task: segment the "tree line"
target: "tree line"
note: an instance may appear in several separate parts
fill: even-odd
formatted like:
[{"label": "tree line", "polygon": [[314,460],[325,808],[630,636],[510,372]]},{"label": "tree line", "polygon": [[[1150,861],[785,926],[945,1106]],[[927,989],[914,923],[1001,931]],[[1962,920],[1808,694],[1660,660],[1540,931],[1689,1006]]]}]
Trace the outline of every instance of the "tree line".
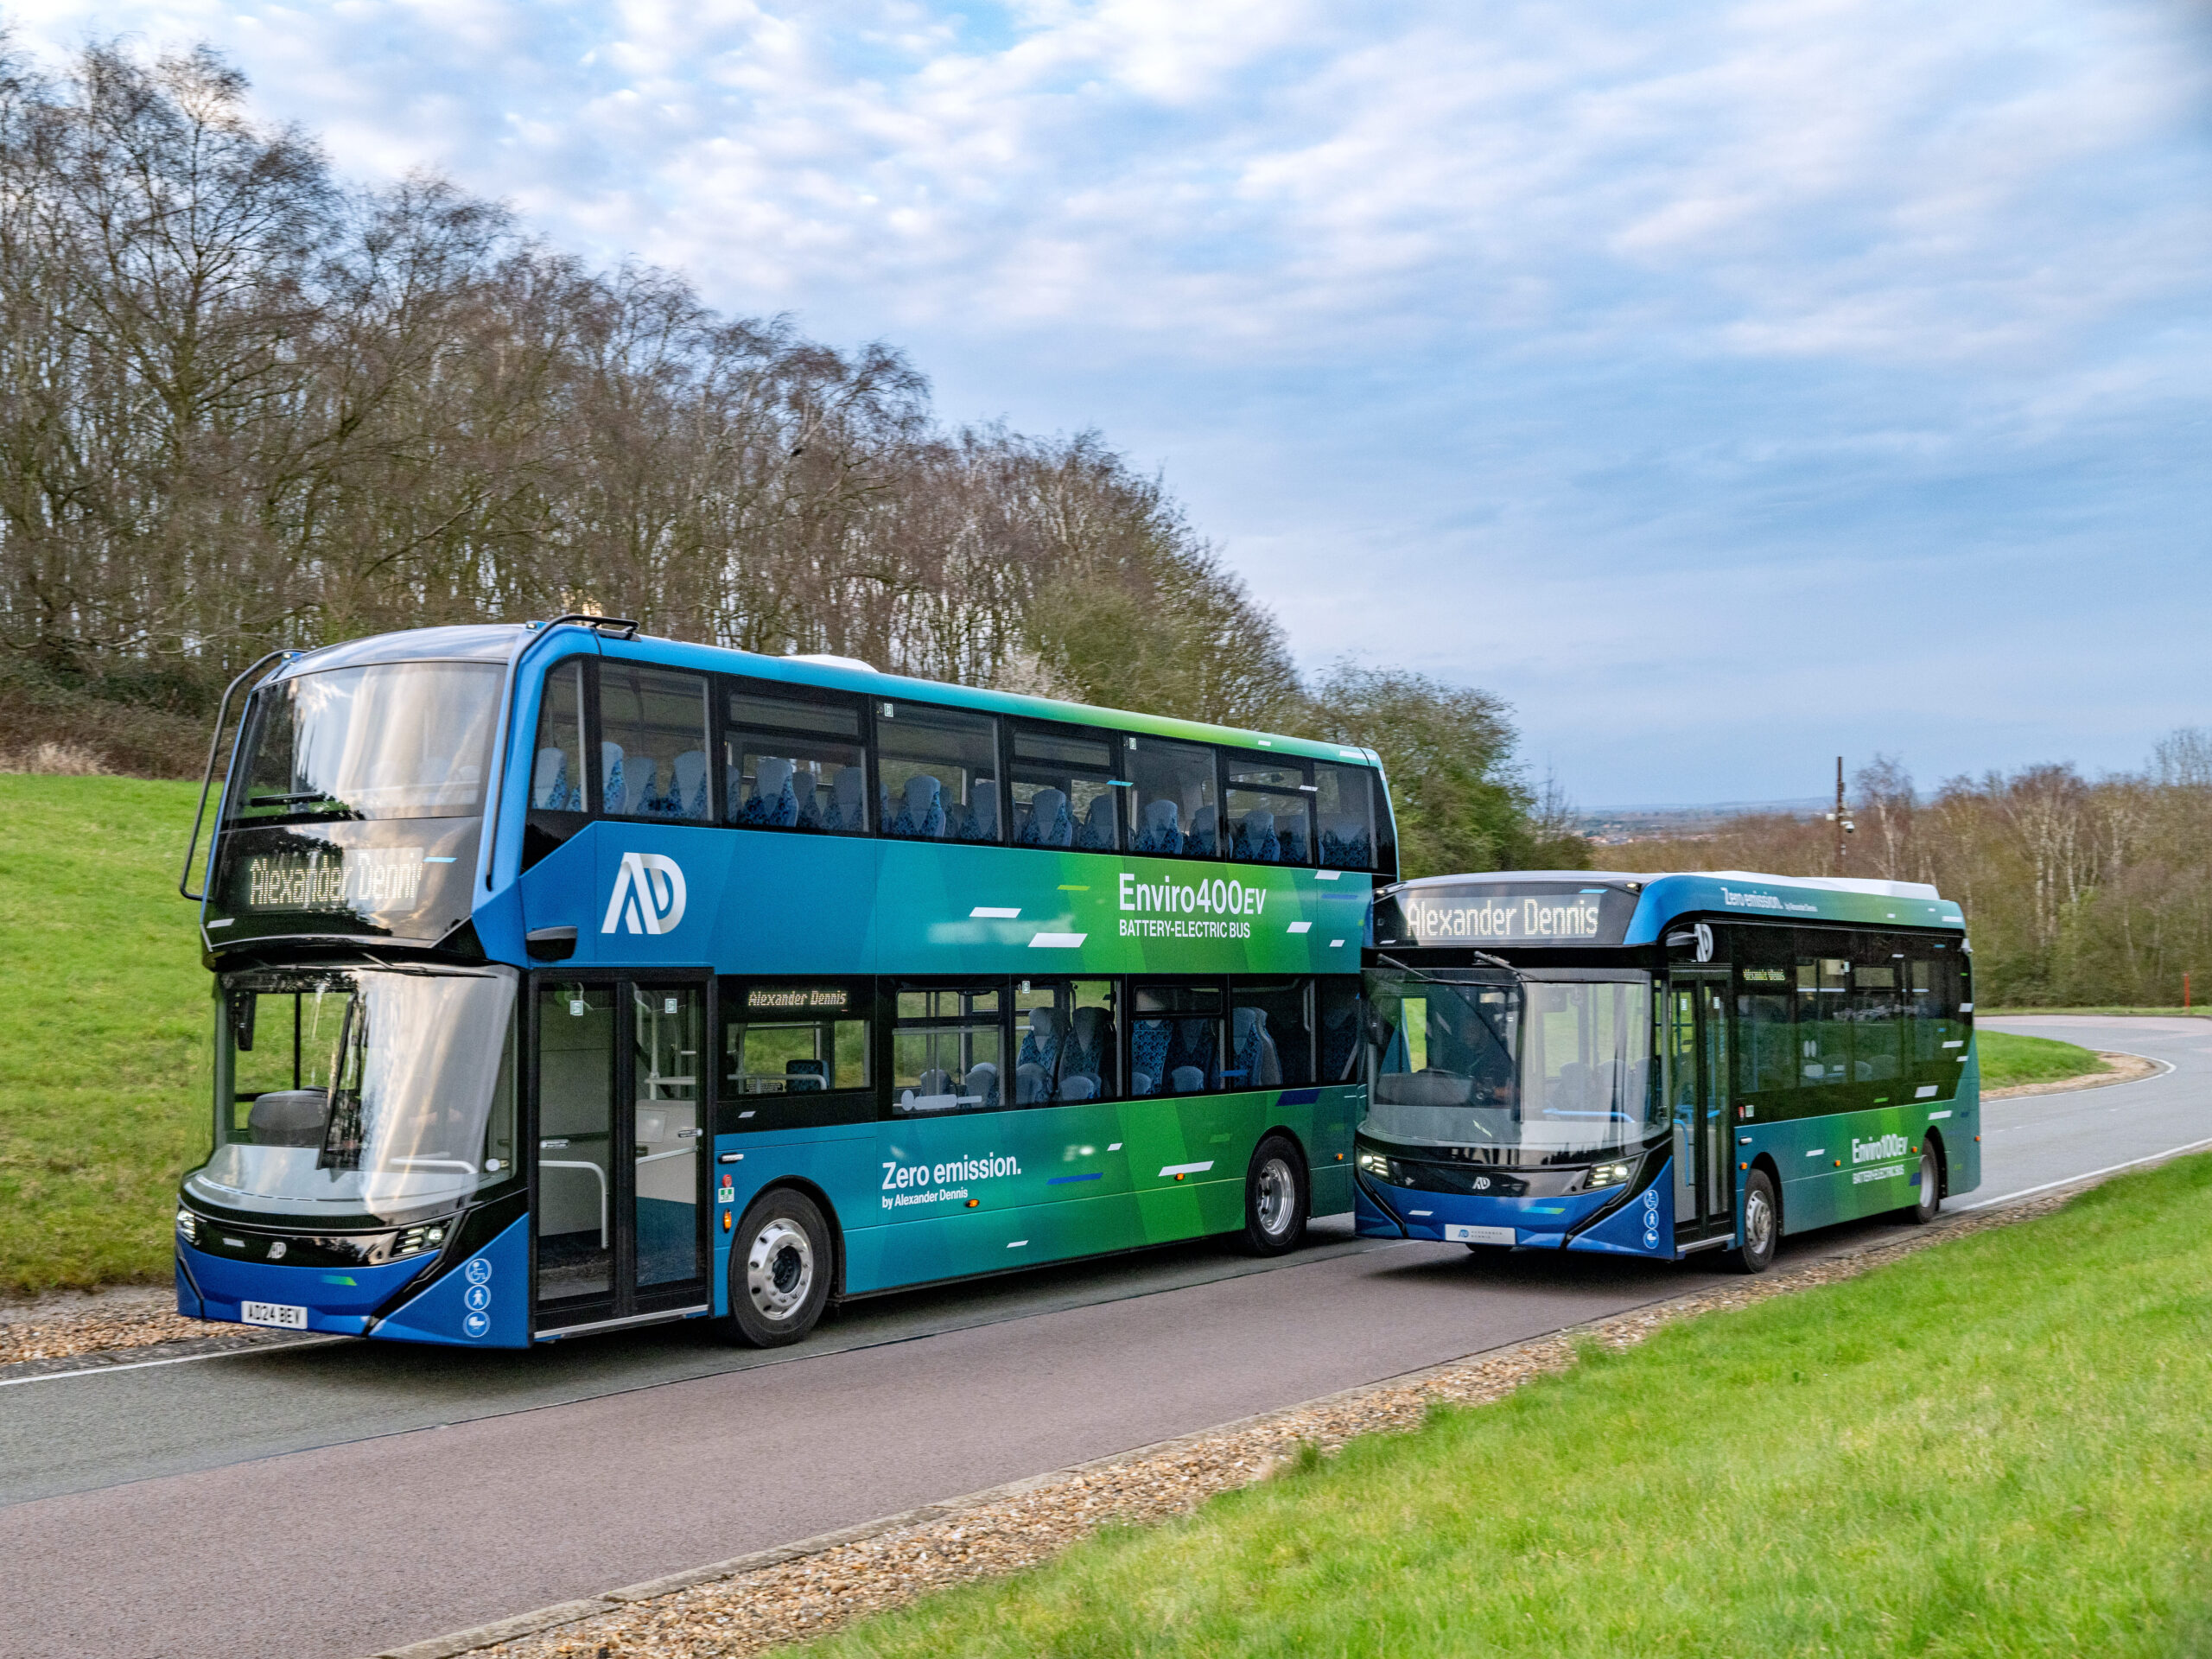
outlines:
[{"label": "tree line", "polygon": [[767,653],[837,652],[902,673],[1374,745],[1395,779],[1408,872],[1573,861],[1581,844],[1517,769],[1508,709],[1491,696],[1347,662],[1307,684],[1279,626],[1168,494],[1093,432],[1052,439],[937,420],[924,376],[887,343],[841,349],[806,337],[791,319],[721,315],[678,274],[635,264],[601,270],[530,234],[504,209],[428,175],[372,189],[340,179],[311,134],[254,118],[243,76],[207,48],[150,58],[114,43],[87,46],[58,73],[0,42],[0,748],[64,765],[173,776],[192,770],[219,685],[261,653],[401,628],[587,611],[635,618],[648,632]]},{"label": "tree line", "polygon": [[[2191,1001],[2204,1000],[2212,958],[2212,731],[2188,728],[2170,734],[2139,771],[2088,779],[2068,764],[1952,779],[1924,799],[1901,764],[1883,756],[1855,773],[1841,874],[1929,882],[1964,907],[1973,944],[1978,1000],[1982,1006],[2171,1006],[2182,1002],[2186,973]],[[1606,862],[1628,870],[1734,868],[1808,875],[1836,874],[1836,825],[1822,818],[1758,813],[1735,817],[1707,836],[1642,840],[1599,850]]]}]

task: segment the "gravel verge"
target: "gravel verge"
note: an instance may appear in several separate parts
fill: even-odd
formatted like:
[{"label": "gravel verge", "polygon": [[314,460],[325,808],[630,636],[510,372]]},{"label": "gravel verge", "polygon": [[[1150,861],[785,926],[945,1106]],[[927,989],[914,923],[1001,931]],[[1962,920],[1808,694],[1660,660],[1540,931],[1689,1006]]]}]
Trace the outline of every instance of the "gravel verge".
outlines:
[{"label": "gravel verge", "polygon": [[1567,1369],[1583,1340],[1624,1350],[1669,1322],[1845,1280],[1953,1237],[2050,1213],[2071,1194],[2056,1193],[1996,1211],[1948,1217],[1909,1237],[1674,1298],[1567,1331],[795,1544],[386,1652],[378,1659],[445,1659],[465,1653],[509,1659],[738,1659],[829,1632],[861,1618],[906,1605],[943,1586],[1007,1573],[1036,1565],[1103,1525],[1154,1523],[1192,1511],[1214,1494],[1262,1480],[1312,1446],[1325,1453],[1357,1434],[1414,1429],[1433,1404],[1482,1404],[1502,1397],[1533,1378]]},{"label": "gravel verge", "polygon": [[126,1287],[87,1293],[63,1292],[27,1300],[0,1302],[0,1381],[99,1363],[118,1363],[297,1340],[291,1333],[200,1320],[177,1314],[173,1287]]}]

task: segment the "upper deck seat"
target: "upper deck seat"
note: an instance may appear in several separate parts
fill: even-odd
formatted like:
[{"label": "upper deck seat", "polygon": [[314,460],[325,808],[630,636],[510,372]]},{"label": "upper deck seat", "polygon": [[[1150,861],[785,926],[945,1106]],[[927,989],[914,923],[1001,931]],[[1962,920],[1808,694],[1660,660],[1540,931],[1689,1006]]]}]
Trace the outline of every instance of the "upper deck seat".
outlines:
[{"label": "upper deck seat", "polygon": [[1366,826],[1361,820],[1345,815],[1324,819],[1321,826],[1320,863],[1326,868],[1364,869],[1372,862]]},{"label": "upper deck seat", "polygon": [[1308,855],[1302,814],[1276,823],[1275,831],[1280,848],[1279,862],[1304,865],[1307,861]]},{"label": "upper deck seat", "polygon": [[628,805],[626,790],[625,753],[620,745],[609,741],[601,741],[601,749],[602,780],[601,810],[612,814],[620,814],[634,810]]},{"label": "upper deck seat", "polygon": [[1054,788],[1039,789],[1032,798],[1017,842],[1024,846],[1066,848],[1071,844],[1073,833],[1065,792]]},{"label": "upper deck seat", "polygon": [[1141,854],[1174,855],[1184,851],[1184,839],[1179,831],[1179,810],[1173,801],[1155,800],[1147,804],[1143,811],[1141,826],[1134,851]]},{"label": "upper deck seat", "polygon": [[1279,839],[1275,832],[1274,813],[1267,808],[1255,808],[1236,824],[1232,856],[1240,861],[1273,863],[1281,861],[1281,853]]},{"label": "upper deck seat", "polygon": [[1112,791],[1109,791],[1094,798],[1076,834],[1075,845],[1084,850],[1110,851],[1116,848],[1118,802]]},{"label": "upper deck seat", "polygon": [[703,750],[690,750],[679,753],[672,763],[671,789],[665,803],[670,817],[704,822],[709,816],[708,757]]},{"label": "upper deck seat", "polygon": [[945,834],[945,816],[942,802],[942,785],[938,779],[926,773],[910,777],[904,786],[899,814],[888,830],[893,836],[925,838],[940,838]]},{"label": "upper deck seat", "polygon": [[576,810],[571,800],[573,791],[569,774],[569,758],[566,752],[557,747],[539,749],[535,758],[531,801],[533,809],[552,810]]},{"label": "upper deck seat", "polygon": [[793,784],[795,764],[791,759],[761,756],[756,759],[755,785],[738,816],[741,825],[751,827],[793,827],[798,823],[799,812]]},{"label": "upper deck seat", "polygon": [[842,766],[831,780],[831,801],[821,825],[828,832],[854,833],[865,829],[865,772],[860,765]]},{"label": "upper deck seat", "polygon": [[1217,849],[1218,815],[1216,807],[1209,804],[1199,807],[1192,815],[1191,830],[1182,849],[1191,855],[1211,857],[1218,855]]},{"label": "upper deck seat", "polygon": [[979,779],[973,784],[969,805],[960,816],[958,839],[976,842],[995,842],[998,838],[997,799],[995,783]]}]

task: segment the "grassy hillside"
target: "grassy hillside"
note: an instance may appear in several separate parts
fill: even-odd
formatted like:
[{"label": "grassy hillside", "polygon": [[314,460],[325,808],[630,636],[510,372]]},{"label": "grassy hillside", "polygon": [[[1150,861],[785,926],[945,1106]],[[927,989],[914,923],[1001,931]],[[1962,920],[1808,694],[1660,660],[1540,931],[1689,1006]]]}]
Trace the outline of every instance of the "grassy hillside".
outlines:
[{"label": "grassy hillside", "polygon": [[1212,1503],[1186,1522],[1102,1535],[1038,1571],[939,1596],[807,1649],[820,1659],[1119,1656],[2165,1656],[2212,1652],[2212,1159],[2196,1158],[2101,1188],[2046,1219],[1969,1236],[1853,1281],[1675,1325],[1627,1352],[1590,1351],[1574,1370],[1485,1408],[1440,1409],[1420,1432],[1355,1441],[1338,1456]]},{"label": "grassy hillside", "polygon": [[199,963],[193,907],[175,889],[197,785],[110,778],[0,775],[0,1293],[168,1277],[175,1178],[205,1153],[208,1131],[208,981]]}]

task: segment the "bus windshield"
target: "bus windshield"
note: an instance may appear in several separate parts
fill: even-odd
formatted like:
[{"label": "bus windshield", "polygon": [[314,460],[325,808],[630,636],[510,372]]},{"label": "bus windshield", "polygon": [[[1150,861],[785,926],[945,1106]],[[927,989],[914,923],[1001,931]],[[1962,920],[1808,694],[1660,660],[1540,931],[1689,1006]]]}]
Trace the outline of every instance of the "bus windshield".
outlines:
[{"label": "bus windshield", "polygon": [[334,818],[418,818],[475,816],[480,810],[503,671],[495,663],[416,662],[367,665],[304,674],[264,687],[255,694],[227,811],[232,823],[276,823]]},{"label": "bus windshield", "polygon": [[516,975],[504,968],[461,973],[375,969],[249,972],[225,976],[219,1006],[216,1143],[209,1160],[187,1184],[226,1207],[305,1213],[416,1211],[504,1178],[513,1167],[514,1081],[512,1020]]},{"label": "bus windshield", "polygon": [[1363,1131],[1378,1139],[1409,1145],[1491,1148],[1534,1163],[1579,1158],[1637,1144],[1668,1126],[1665,1105],[1651,1085],[1652,1016],[1650,977],[1638,973],[1569,981],[1516,981],[1500,976],[1446,979],[1378,973],[1370,975],[1370,1110]]}]

